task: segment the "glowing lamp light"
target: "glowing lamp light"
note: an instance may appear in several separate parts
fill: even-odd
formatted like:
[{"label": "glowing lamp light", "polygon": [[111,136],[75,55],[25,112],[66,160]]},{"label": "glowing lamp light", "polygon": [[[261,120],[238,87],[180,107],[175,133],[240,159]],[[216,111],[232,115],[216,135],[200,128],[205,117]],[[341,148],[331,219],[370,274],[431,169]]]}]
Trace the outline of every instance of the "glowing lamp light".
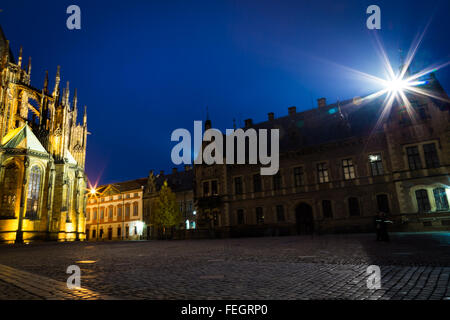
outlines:
[{"label": "glowing lamp light", "polygon": [[90,189],[90,194],[93,195],[97,194],[96,193],[96,190],[93,188]]},{"label": "glowing lamp light", "polygon": [[394,92],[395,93],[403,90],[407,88],[408,84],[407,81],[400,79],[393,79],[395,80],[388,81],[387,84],[387,88],[390,92]]}]

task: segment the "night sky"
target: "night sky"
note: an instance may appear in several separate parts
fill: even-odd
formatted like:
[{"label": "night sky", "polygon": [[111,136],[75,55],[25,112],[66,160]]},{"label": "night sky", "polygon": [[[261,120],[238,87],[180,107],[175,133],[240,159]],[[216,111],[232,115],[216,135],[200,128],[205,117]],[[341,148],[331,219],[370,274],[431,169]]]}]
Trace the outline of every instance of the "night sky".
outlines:
[{"label": "night sky", "polygon": [[[326,97],[330,103],[370,93],[379,89],[372,82],[363,81],[339,64],[383,77],[383,65],[376,49],[374,32],[379,35],[395,68],[400,65],[399,48],[407,52],[413,40],[430,21],[429,27],[411,69],[418,71],[428,65],[449,60],[450,1],[338,1],[334,0],[294,1],[219,1],[215,0],[201,1],[30,1],[16,0],[0,2],[0,23],[17,58],[20,45],[24,47],[24,65],[32,55],[32,85],[39,88],[43,86],[45,70],[49,70],[51,86],[54,81],[57,65],[61,65],[62,83],[70,81],[71,90],[78,88],[79,107],[88,105],[88,124],[91,134],[88,139],[87,172],[91,182],[107,183],[145,177],[151,169],[169,171],[173,166],[170,159],[171,149],[175,144],[170,141],[171,132],[178,128],[193,129],[193,120],[205,120],[207,105],[213,126],[222,130],[233,127],[233,117],[241,127],[245,119],[253,118],[254,122],[266,121],[268,112],[275,112],[277,117],[286,115],[288,107],[296,106],[299,111],[316,107],[316,99]],[[82,31],[71,31],[66,28],[66,8],[73,4],[80,5],[82,13]],[[366,27],[366,8],[374,3],[381,6],[382,31],[369,31]],[[450,75],[448,66],[435,74],[446,90],[450,93]]]}]

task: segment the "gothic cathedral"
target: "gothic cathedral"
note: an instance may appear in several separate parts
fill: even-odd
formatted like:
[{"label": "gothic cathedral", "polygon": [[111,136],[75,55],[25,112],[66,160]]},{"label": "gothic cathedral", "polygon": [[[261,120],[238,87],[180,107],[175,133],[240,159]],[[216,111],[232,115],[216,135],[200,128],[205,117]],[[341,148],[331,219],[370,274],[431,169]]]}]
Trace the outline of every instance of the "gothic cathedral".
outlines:
[{"label": "gothic cathedral", "polygon": [[22,67],[22,48],[16,61],[3,32],[0,27],[0,195],[0,243],[21,243],[39,240],[72,241],[85,239],[85,218],[87,177],[84,170],[85,165],[87,134],[87,115],[85,106],[82,124],[77,123],[77,96],[76,89],[70,103],[69,84],[60,92],[60,68],[58,67],[53,91],[49,91],[48,72],[45,78],[43,89],[39,90],[31,86],[31,57],[26,68]]}]

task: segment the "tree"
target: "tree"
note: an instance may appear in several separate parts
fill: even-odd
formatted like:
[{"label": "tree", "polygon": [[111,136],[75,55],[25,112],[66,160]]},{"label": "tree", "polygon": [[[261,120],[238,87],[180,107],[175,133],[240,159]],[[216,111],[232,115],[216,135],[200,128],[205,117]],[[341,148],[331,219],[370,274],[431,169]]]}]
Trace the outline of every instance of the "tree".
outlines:
[{"label": "tree", "polygon": [[159,192],[159,196],[154,204],[151,217],[151,223],[155,225],[158,229],[163,231],[164,236],[166,232],[166,228],[171,228],[177,225],[181,222],[182,216],[176,201],[176,197],[169,186],[168,187],[167,181],[165,181]]}]

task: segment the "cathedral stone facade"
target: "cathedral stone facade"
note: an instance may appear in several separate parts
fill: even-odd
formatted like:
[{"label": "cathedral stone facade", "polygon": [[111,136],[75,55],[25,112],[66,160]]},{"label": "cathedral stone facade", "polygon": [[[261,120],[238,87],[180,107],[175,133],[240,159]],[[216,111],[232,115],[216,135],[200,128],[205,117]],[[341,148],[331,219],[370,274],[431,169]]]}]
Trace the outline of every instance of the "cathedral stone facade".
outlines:
[{"label": "cathedral stone facade", "polygon": [[[450,99],[432,73],[421,89],[433,97],[407,93],[411,105],[404,105],[397,100],[390,109],[385,107],[385,97],[367,101],[357,98],[328,105],[325,99],[319,99],[317,108],[301,112],[291,107],[287,116],[277,118],[270,112],[267,121],[255,124],[251,119],[247,120],[244,129],[280,129],[280,172],[274,176],[260,176],[260,165],[195,165],[195,192],[198,208],[198,223],[200,228],[213,230],[216,236],[250,236],[348,232],[365,232],[374,230],[374,216],[381,211],[388,213],[395,222],[391,230],[406,231],[423,231],[450,230],[450,184],[449,180],[450,160]],[[209,121],[205,129],[212,127]]]},{"label": "cathedral stone facade", "polygon": [[18,243],[42,240],[72,241],[85,239],[85,204],[87,178],[84,170],[85,165],[87,134],[87,116],[85,107],[81,125],[77,123],[78,111],[76,90],[70,102],[69,82],[61,92],[60,85],[61,79],[59,66],[57,72],[53,90],[49,88],[48,72],[42,89],[36,89],[31,84],[31,58],[24,69],[21,49],[16,61],[3,32],[0,27],[0,143],[0,242]]}]

